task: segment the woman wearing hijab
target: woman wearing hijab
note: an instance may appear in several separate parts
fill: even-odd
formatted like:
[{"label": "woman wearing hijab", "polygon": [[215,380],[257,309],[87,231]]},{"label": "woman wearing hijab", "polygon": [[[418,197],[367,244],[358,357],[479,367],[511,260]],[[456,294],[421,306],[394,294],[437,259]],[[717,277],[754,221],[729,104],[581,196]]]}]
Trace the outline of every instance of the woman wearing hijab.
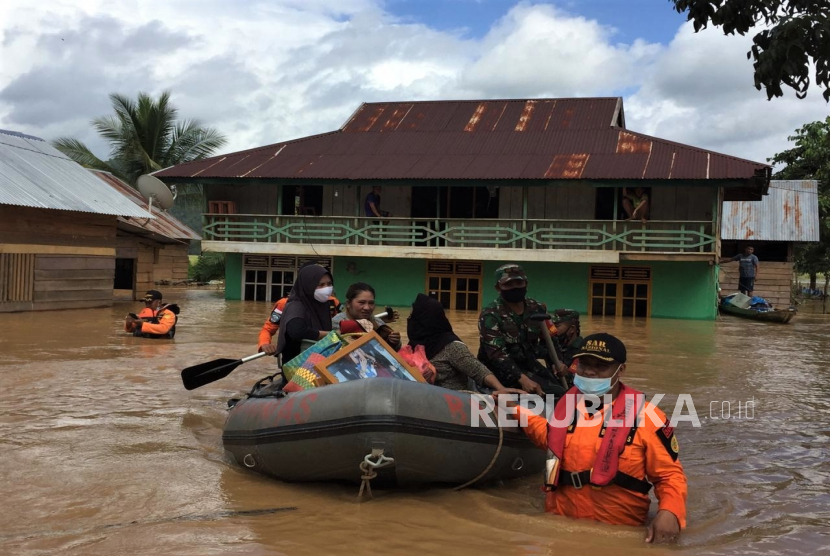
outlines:
[{"label": "woman wearing hijab", "polygon": [[316,263],[301,268],[284,308],[281,318],[277,344],[277,353],[282,355],[282,361],[286,363],[301,353],[303,340],[317,341],[323,338],[332,330],[331,313],[328,300],[333,290],[333,279],[328,270]]},{"label": "woman wearing hijab", "polygon": [[518,390],[505,388],[493,374],[470,352],[468,348],[453,331],[440,302],[423,294],[418,294],[407,323],[407,333],[410,346],[423,345],[428,359],[438,372],[434,385],[455,390],[468,390],[468,379],[472,379],[478,386],[485,386],[498,392],[522,392]]}]

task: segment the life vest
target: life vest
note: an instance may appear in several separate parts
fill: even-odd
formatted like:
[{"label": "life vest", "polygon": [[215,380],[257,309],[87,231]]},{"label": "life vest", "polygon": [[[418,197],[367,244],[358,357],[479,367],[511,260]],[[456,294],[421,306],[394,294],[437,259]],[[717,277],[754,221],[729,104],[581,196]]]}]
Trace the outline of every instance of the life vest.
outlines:
[{"label": "life vest", "polygon": [[176,332],[176,326],[180,309],[177,304],[169,304],[162,307],[152,316],[148,318],[150,324],[159,324],[161,315],[166,311],[174,315],[175,320],[173,325],[166,333],[162,334],[143,332],[138,332],[134,335],[144,338],[159,339],[173,339]]},{"label": "life vest", "polygon": [[547,435],[548,452],[545,476],[545,487],[549,492],[563,485],[579,488],[585,486],[602,487],[614,484],[626,489],[645,494],[651,489],[652,485],[646,481],[618,471],[619,458],[627,446],[633,442],[637,428],[640,410],[645,404],[645,397],[643,393],[621,384],[619,393],[612,407],[612,421],[615,425],[607,428],[607,419],[603,421],[599,433],[602,440],[591,469],[583,470],[563,470],[561,467],[567,435],[573,433],[578,425],[579,415],[578,403],[581,392],[575,387],[571,388],[557,403],[554,409],[554,416],[557,424],[567,422],[568,398],[575,413],[567,426],[554,426],[549,420]]}]

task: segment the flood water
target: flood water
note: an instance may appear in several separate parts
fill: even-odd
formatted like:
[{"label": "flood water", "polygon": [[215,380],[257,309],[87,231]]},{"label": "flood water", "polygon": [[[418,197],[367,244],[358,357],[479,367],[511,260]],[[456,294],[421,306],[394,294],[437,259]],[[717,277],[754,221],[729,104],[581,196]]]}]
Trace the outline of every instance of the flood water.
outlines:
[{"label": "flood water", "polygon": [[[236,358],[255,353],[257,332],[271,309],[267,303],[225,302],[220,291],[165,290],[166,297],[183,307],[175,341],[136,339],[122,333],[123,316],[139,304],[119,303],[114,308],[0,315],[0,478],[4,510],[0,514],[0,554],[196,554],[471,554],[595,554],[607,550],[617,554],[816,554],[830,547],[830,387],[828,319],[820,314],[800,314],[787,326],[723,317],[716,321],[583,319],[583,334],[606,330],[625,340],[630,357],[625,381],[650,395],[666,393],[660,406],[670,412],[679,393],[691,393],[702,427],[682,423],[678,429],[682,460],[689,480],[688,524],[678,547],[650,547],[642,544],[643,528],[608,526],[544,514],[541,476],[465,490],[380,491],[371,502],[356,503],[357,486],[284,484],[237,468],[225,459],[220,439],[228,398],[247,390],[259,378],[274,371],[273,362],[259,360],[243,365],[226,378],[188,393],[182,386],[179,372],[185,367],[220,357]],[[452,314],[457,332],[476,350],[475,314]],[[754,411],[747,417],[744,403],[754,399]]]}]

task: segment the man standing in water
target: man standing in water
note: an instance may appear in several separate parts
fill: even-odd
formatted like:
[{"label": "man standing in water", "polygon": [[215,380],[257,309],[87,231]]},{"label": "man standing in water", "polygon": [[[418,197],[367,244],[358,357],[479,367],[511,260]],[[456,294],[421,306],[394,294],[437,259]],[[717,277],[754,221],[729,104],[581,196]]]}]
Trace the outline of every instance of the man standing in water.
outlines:
[{"label": "man standing in water", "polygon": [[[541,326],[553,326],[550,322],[540,322],[529,320],[533,315],[546,314],[548,310],[544,304],[526,297],[528,282],[524,269],[517,264],[506,264],[497,269],[495,274],[496,282],[495,287],[500,296],[484,308],[479,317],[480,346],[478,358],[499,380],[506,388],[519,388],[529,393],[563,395],[565,390],[538,359],[549,360],[550,356],[543,340]],[[562,365],[556,372],[563,372],[566,368]]]},{"label": "man standing in water", "polygon": [[753,295],[754,283],[757,277],[759,266],[759,261],[758,257],[754,255],[754,247],[750,246],[746,246],[743,254],[739,254],[729,258],[721,258],[720,263],[739,261],[739,291],[750,297]]},{"label": "man standing in water", "polygon": [[512,406],[507,413],[521,412],[520,426],[536,446],[548,452],[545,475],[546,511],[574,518],[588,519],[616,525],[642,525],[646,523],[650,502],[648,494],[653,486],[658,502],[658,512],[647,528],[645,541],[649,543],[675,542],[685,526],[687,482],[679,457],[679,447],[674,431],[664,413],[646,401],[644,394],[619,381],[625,371],[626,348],[620,340],[609,334],[595,334],[587,337],[581,350],[576,354],[577,370],[573,387],[556,405],[549,421],[509,402],[500,405]]},{"label": "man standing in water", "polygon": [[125,320],[125,330],[135,336],[147,338],[166,338],[171,339],[175,336],[177,319],[179,308],[174,304],[163,304],[161,291],[154,290],[148,290],[144,296],[145,307],[139,315],[129,314]]}]

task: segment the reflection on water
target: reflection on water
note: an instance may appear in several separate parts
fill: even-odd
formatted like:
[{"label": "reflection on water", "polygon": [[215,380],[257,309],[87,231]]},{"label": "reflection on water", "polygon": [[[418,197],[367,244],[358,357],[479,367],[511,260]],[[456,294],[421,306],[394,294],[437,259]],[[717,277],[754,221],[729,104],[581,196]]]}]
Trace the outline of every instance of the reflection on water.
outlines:
[{"label": "reflection on water", "polygon": [[[707,554],[813,554],[828,545],[826,524],[830,514],[830,411],[827,360],[830,349],[825,316],[801,313],[790,325],[763,324],[725,316],[716,321],[584,319],[583,332],[607,331],[624,338],[630,355],[626,381],[650,394],[666,393],[660,406],[671,412],[678,394],[691,393],[703,427],[679,426],[681,457],[690,480],[689,525],[678,548],[645,548],[640,528],[602,526],[544,514],[538,477],[457,492],[443,489],[378,493],[372,502],[356,504],[357,488],[347,485],[288,485],[231,466],[222,455],[221,434],[227,398],[248,389],[255,380],[273,371],[272,361],[257,360],[242,366],[225,379],[190,392],[183,389],[178,372],[184,367],[219,357],[239,357],[255,353],[257,332],[271,308],[265,303],[225,302],[218,291],[165,291],[183,307],[176,341],[141,340],[121,334],[122,316],[136,307],[122,302],[112,309],[0,315],[0,449],[4,455],[0,473],[6,510],[0,517],[0,553],[9,554],[65,553],[70,554],[217,554],[384,553],[530,554],[609,549],[617,554],[662,553]],[[457,333],[477,351],[476,314],[451,314]],[[746,401],[755,401],[751,420],[744,414]],[[245,512],[296,507],[276,513]]]}]

